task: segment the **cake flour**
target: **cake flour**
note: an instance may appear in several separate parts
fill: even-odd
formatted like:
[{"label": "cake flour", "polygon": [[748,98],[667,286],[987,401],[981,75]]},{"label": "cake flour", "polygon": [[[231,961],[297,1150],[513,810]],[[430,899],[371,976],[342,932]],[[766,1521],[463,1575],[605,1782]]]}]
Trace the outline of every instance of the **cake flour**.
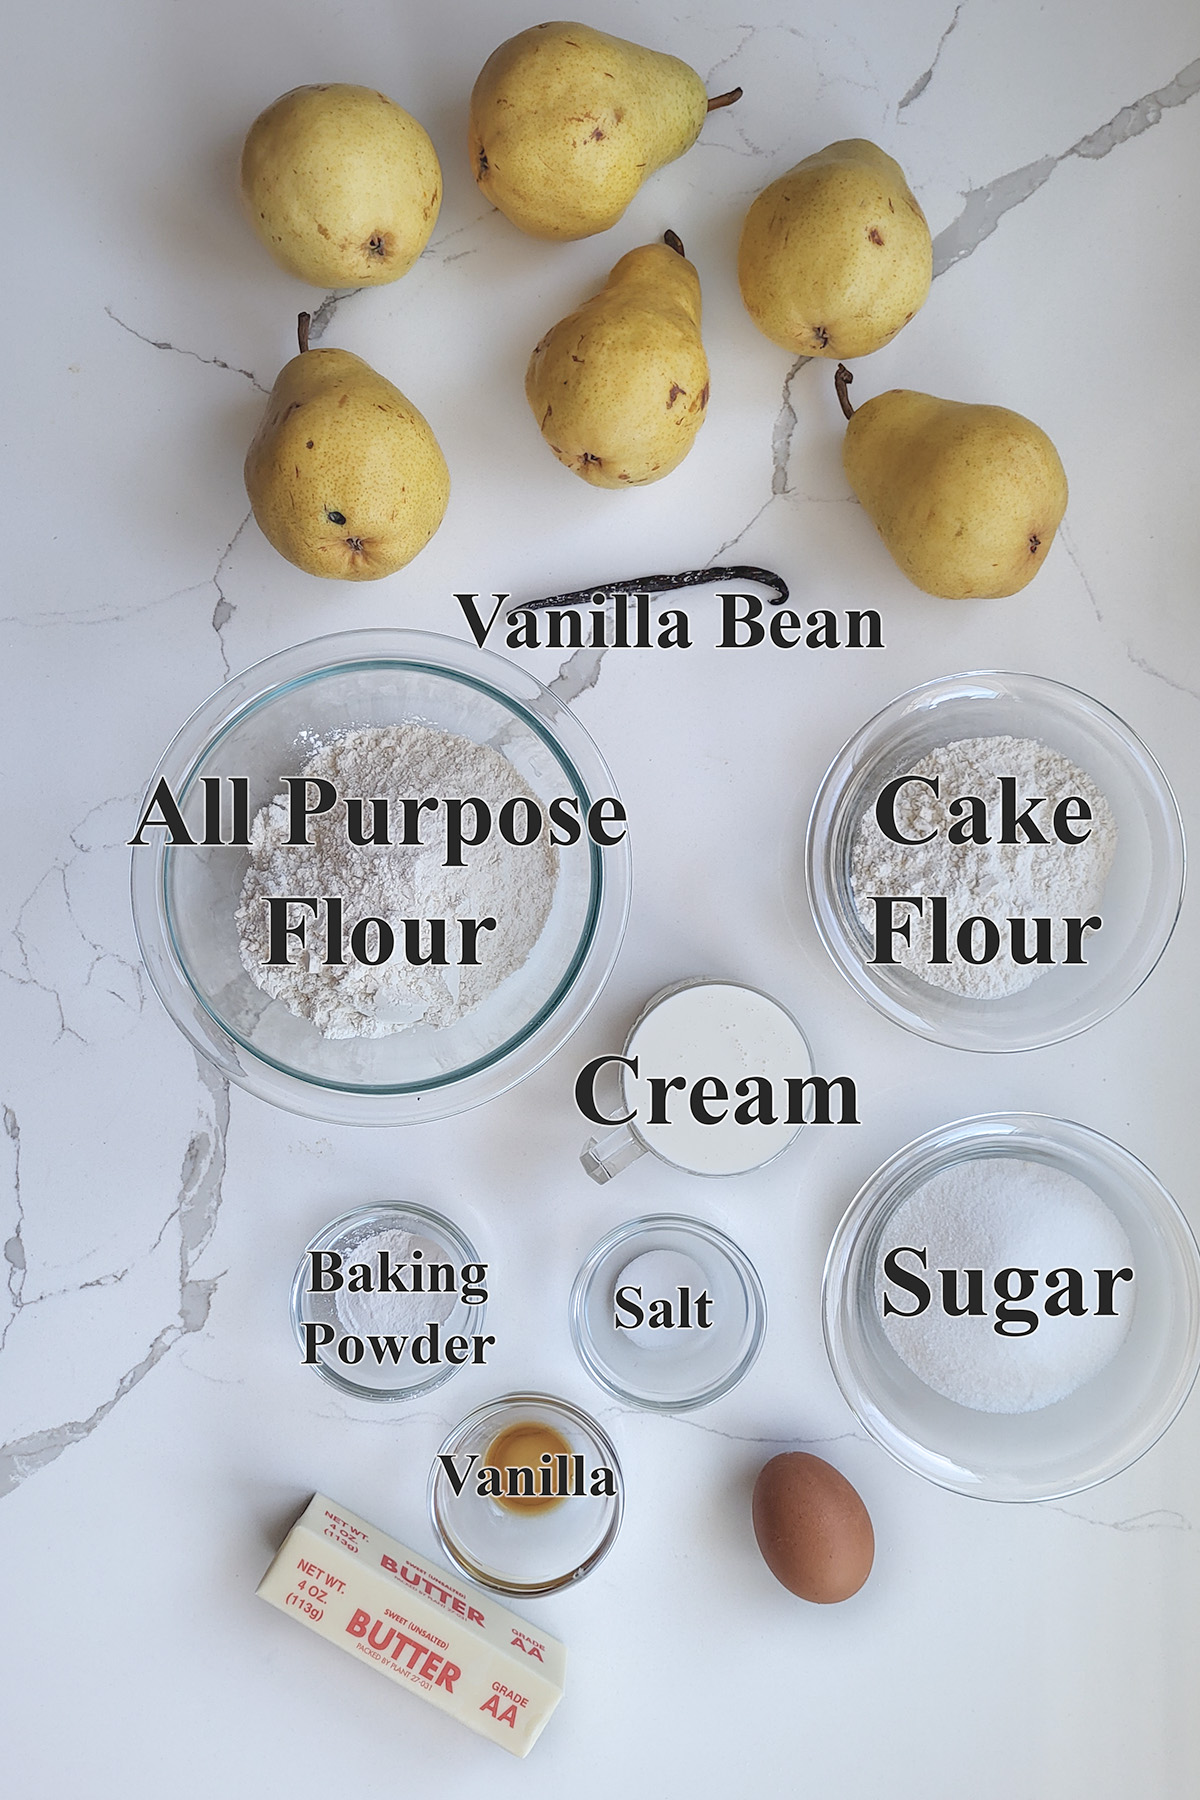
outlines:
[{"label": "cake flour", "polygon": [[[1087,775],[1063,756],[1036,740],[996,736],[962,740],[938,747],[913,764],[907,773],[939,780],[939,794],[914,781],[899,789],[894,808],[898,829],[909,839],[934,834],[926,843],[894,843],[881,832],[872,805],[859,820],[851,851],[851,885],[858,916],[873,937],[875,922],[874,896],[946,896],[952,936],[956,923],[977,915],[999,923],[1002,947],[992,962],[973,964],[955,956],[945,964],[930,963],[932,914],[902,908],[912,941],[892,937],[894,960],[928,983],[973,998],[996,999],[1025,989],[1053,965],[1016,963],[1011,955],[1005,921],[1011,918],[1051,917],[1053,958],[1060,963],[1065,953],[1064,918],[1098,914],[1118,836],[1110,806]],[[947,834],[958,818],[948,809],[958,796],[977,795],[988,807],[989,817],[1000,818],[1000,776],[1013,776],[1023,803],[1037,795],[1045,801],[1033,815],[1051,840],[1046,843],[951,843]],[[1074,794],[1091,806],[1090,835],[1080,844],[1061,843],[1047,828],[1057,804]]]}]

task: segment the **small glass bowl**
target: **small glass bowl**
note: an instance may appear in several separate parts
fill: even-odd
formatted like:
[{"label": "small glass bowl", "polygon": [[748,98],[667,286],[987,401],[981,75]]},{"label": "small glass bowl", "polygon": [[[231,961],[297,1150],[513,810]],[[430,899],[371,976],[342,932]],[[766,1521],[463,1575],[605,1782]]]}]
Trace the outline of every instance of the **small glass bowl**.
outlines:
[{"label": "small glass bowl", "polygon": [[[1126,1150],[1087,1127],[1038,1115],[1012,1113],[960,1120],[925,1135],[893,1155],[861,1189],[837,1229],[826,1261],[822,1298],[825,1341],[833,1373],[852,1410],[870,1434],[901,1463],[940,1486],[977,1498],[1006,1501],[1049,1500],[1084,1490],[1126,1469],[1158,1439],[1179,1412],[1194,1382],[1200,1357],[1200,1258],[1194,1237],[1178,1206],[1151,1173]],[[1130,1243],[1136,1279],[1129,1331],[1110,1362],[1066,1397],[1035,1412],[1003,1413],[977,1411],[937,1394],[907,1367],[886,1336],[877,1299],[878,1270],[890,1222],[899,1207],[938,1172],[971,1159],[1003,1157],[1043,1163],[1082,1181],[1114,1214]]]},{"label": "small glass bowl", "polygon": [[[679,1412],[708,1405],[732,1390],[746,1375],[759,1354],[766,1332],[766,1300],[757,1272],[743,1251],[717,1228],[690,1217],[662,1214],[633,1219],[612,1231],[593,1248],[576,1276],[570,1299],[570,1331],[576,1351],[591,1379],[619,1400],[654,1411]],[[684,1258],[698,1266],[711,1301],[710,1326],[702,1328],[696,1318],[698,1294],[688,1296],[691,1325],[653,1328],[645,1322],[633,1329],[616,1328],[615,1295],[624,1272],[639,1258],[657,1251]],[[669,1300],[673,1318],[680,1316],[682,1301],[677,1286],[670,1295],[642,1293],[643,1310],[648,1310],[652,1298]]]},{"label": "small glass bowl", "polygon": [[[486,1288],[486,1268],[472,1244],[452,1222],[433,1211],[417,1205],[382,1203],[354,1209],[329,1222],[308,1244],[293,1277],[290,1302],[293,1331],[303,1354],[307,1348],[306,1324],[332,1326],[336,1337],[314,1348],[316,1360],[305,1364],[328,1382],[356,1398],[385,1402],[404,1401],[430,1392],[448,1381],[464,1364],[444,1358],[446,1340],[456,1335],[469,1339],[483,1332],[487,1301],[468,1303],[462,1299],[462,1271],[474,1267],[484,1272],[478,1285]],[[350,1296],[344,1290],[310,1293],[311,1253],[326,1251],[341,1254],[343,1283],[350,1263],[365,1261],[377,1266],[377,1255],[368,1247],[384,1233],[403,1233],[417,1239],[425,1267],[436,1261],[453,1266],[454,1290],[427,1294],[428,1307],[408,1295],[395,1295],[395,1312],[412,1316],[388,1318],[389,1308],[381,1296]],[[436,1322],[439,1363],[423,1365],[413,1360],[411,1339],[423,1337],[431,1320]],[[410,1340],[395,1362],[385,1345],[382,1361],[375,1360],[369,1338],[407,1334]],[[347,1335],[365,1346],[359,1362],[348,1362],[338,1354],[339,1343],[347,1345]]]},{"label": "small glass bowl", "polygon": [[[527,960],[465,1017],[441,1029],[421,1024],[383,1037],[331,1039],[256,986],[241,963],[235,919],[249,852],[233,846],[169,845],[160,830],[132,850],[132,901],[138,940],[151,981],[168,1012],[192,1044],[229,1079],[275,1105],[327,1122],[387,1125],[448,1117],[504,1092],[543,1064],[587,1016],[610,973],[623,935],[632,883],[627,839],[601,849],[584,830],[574,845],[560,847],[558,880],[548,919]],[[181,730],[156,769],[148,793],[164,778],[197,839],[209,780],[246,778],[251,819],[316,752],[348,727],[391,726],[412,720],[486,744],[506,756],[544,807],[559,796],[576,800],[582,819],[595,799],[616,794],[612,778],[590,737],[568,709],[533,677],[502,657],[441,635],[405,630],[363,630],[317,639],[273,656],[236,676],[203,704]]]},{"label": "small glass bowl", "polygon": [[[551,1593],[584,1579],[606,1557],[619,1532],[624,1506],[624,1484],[615,1448],[601,1426],[569,1402],[546,1395],[517,1393],[504,1396],[472,1412],[446,1437],[431,1468],[428,1495],[431,1522],[441,1550],[467,1577],[502,1594],[527,1596]],[[461,1458],[456,1467],[465,1469],[473,1452],[481,1461],[488,1448],[505,1428],[525,1423],[545,1423],[567,1442],[573,1455],[583,1456],[587,1478],[597,1465],[612,1469],[616,1493],[610,1496],[571,1495],[549,1509],[521,1514],[477,1493],[475,1462],[457,1495],[441,1458]]]},{"label": "small glass bowl", "polygon": [[[1153,970],[1169,940],[1181,906],[1185,868],[1183,829],[1174,796],[1157,762],[1128,726],[1099,702],[1059,682],[1027,674],[972,672],[932,681],[899,697],[857,732],[835,757],[816,796],[807,831],[806,872],[810,903],[819,934],[840,972],[878,1011],[912,1032],[945,1045],[979,1051],[1015,1051],[1044,1047],[1087,1030],[1126,1001]],[[857,826],[884,786],[938,746],[973,737],[1001,735],[1038,740],[1064,756],[1089,775],[1113,811],[1118,843],[1103,897],[1104,929],[1088,937],[1086,964],[1048,967],[1028,988],[1001,998],[983,999],[939,988],[899,965],[873,964],[871,939],[856,910],[851,885],[851,857]]]}]

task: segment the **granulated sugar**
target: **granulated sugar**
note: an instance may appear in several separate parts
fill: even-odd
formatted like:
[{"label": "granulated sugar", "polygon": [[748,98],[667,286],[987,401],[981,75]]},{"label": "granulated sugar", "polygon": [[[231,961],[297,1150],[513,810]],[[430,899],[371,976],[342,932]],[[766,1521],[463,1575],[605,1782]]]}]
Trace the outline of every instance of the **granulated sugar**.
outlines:
[{"label": "granulated sugar", "polygon": [[[1134,1310],[1135,1282],[1117,1282],[1112,1296],[1116,1317],[1097,1316],[1095,1271],[1132,1268],[1131,1246],[1117,1218],[1089,1187],[1069,1173],[1039,1162],[992,1156],[960,1162],[934,1175],[897,1209],[888,1224],[876,1277],[878,1302],[886,1335],[903,1362],[931,1389],[958,1404],[984,1413],[1009,1414],[1035,1411],[1059,1401],[1101,1372],[1121,1348]],[[1021,1305],[1038,1314],[1037,1327],[1021,1336],[997,1331],[995,1277],[1004,1270],[1038,1272],[1035,1290]],[[1089,1312],[1084,1316],[1046,1314],[1047,1274],[1069,1268],[1079,1271],[1086,1284]],[[901,1257],[901,1265],[927,1284],[933,1297],[925,1311],[904,1317],[917,1300],[884,1278],[885,1253],[897,1247],[926,1252],[925,1268],[912,1253]],[[966,1302],[968,1270],[982,1270],[983,1313],[953,1317],[942,1310],[940,1270],[957,1271],[958,1304]],[[902,1310],[884,1314],[885,1293]]]}]

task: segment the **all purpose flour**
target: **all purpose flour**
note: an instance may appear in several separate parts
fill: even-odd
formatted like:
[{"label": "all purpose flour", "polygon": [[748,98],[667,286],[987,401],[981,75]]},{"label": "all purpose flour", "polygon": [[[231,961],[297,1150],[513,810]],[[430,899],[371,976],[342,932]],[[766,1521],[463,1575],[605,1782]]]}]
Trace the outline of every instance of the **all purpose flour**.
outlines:
[{"label": "all purpose flour", "polygon": [[[937,780],[937,795],[922,781],[908,781],[895,796],[894,819],[903,837],[928,841],[896,843],[883,834],[872,806],[860,818],[851,850],[851,882],[856,908],[869,933],[874,932],[873,896],[945,896],[951,921],[980,917],[995,921],[1001,929],[1001,949],[992,961],[974,963],[953,955],[947,963],[932,963],[932,910],[902,909],[910,941],[895,933],[890,945],[895,961],[927,982],[958,994],[984,999],[1003,997],[1029,987],[1051,965],[1015,962],[1005,933],[1008,919],[1051,918],[1054,961],[1064,960],[1065,918],[1085,918],[1098,913],[1118,837],[1110,806],[1087,775],[1062,755],[1036,740],[996,736],[966,739],[939,746],[911,766],[909,775]],[[1043,802],[1034,815],[1045,829],[1060,802],[1076,795],[1091,808],[1090,831],[1082,843],[1030,842],[1020,833],[1016,843],[1001,843],[994,829],[991,843],[952,842],[949,832],[963,829],[963,810],[954,806],[961,796],[977,796],[995,819],[1000,817],[1000,777],[1013,777],[1023,805],[1035,795]]]},{"label": "all purpose flour", "polygon": [[[259,811],[252,826],[250,859],[236,915],[241,961],[256,984],[330,1038],[386,1036],[419,1023],[447,1027],[480,1005],[505,979],[525,963],[547,922],[558,876],[558,854],[544,832],[529,845],[512,845],[495,831],[479,847],[466,849],[464,867],[447,867],[445,838],[430,826],[423,844],[354,844],[347,839],[346,799],[386,799],[396,820],[402,797],[484,800],[495,815],[511,799],[536,797],[513,765],[496,750],[453,733],[415,723],[352,729],[311,756],[300,774],[332,783],[339,798],[333,808],[309,819],[310,845],[290,845],[288,797],[280,795]],[[347,955],[344,964],[325,964],[323,931],[317,918],[307,922],[305,944],[285,966],[270,965],[268,900],[285,896],[341,897],[346,926],[360,918],[388,920],[401,942],[400,921],[446,919],[448,944],[454,944],[453,920],[495,918],[496,927],[478,934],[478,965],[410,963],[401,955],[372,967]]]}]

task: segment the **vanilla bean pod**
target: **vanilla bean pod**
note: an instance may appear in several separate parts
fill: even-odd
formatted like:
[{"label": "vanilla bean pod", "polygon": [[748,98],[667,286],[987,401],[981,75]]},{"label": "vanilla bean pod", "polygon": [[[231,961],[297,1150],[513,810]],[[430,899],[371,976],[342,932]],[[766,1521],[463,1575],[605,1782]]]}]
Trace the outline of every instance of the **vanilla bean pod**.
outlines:
[{"label": "vanilla bean pod", "polygon": [[640,593],[658,594],[723,581],[750,581],[772,590],[770,604],[779,606],[789,598],[789,585],[777,572],[753,566],[737,565],[709,567],[670,574],[658,574],[599,584],[576,591],[558,594],[519,604],[514,610],[536,610],[554,607],[582,606]]}]

